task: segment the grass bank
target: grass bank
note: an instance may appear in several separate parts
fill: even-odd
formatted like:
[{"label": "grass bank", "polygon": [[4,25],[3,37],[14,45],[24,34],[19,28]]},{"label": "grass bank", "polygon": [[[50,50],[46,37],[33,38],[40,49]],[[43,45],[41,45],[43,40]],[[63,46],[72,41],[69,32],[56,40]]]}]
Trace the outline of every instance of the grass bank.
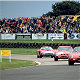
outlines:
[{"label": "grass bank", "polygon": [[9,59],[3,59],[1,63],[0,61],[0,69],[6,69],[17,68],[24,67],[37,65],[37,63],[33,62],[34,61],[22,60],[18,60],[12,59],[10,64]]},{"label": "grass bank", "polygon": [[72,44],[80,44],[80,40],[52,40],[54,41],[48,40],[0,40],[0,43],[19,43],[17,42],[22,43],[59,43]]},{"label": "grass bank", "polygon": [[30,49],[26,48],[0,48],[0,50],[11,50],[11,54],[16,54],[29,55],[36,55],[36,53],[37,49],[32,48],[34,49],[28,48]]}]

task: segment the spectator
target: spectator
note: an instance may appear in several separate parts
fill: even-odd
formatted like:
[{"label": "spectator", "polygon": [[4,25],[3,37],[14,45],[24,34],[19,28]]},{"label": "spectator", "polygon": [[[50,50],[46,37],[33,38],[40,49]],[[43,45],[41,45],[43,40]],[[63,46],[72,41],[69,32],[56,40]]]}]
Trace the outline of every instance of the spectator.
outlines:
[{"label": "spectator", "polygon": [[80,33],[80,16],[60,16],[56,17],[52,16],[54,17],[48,17],[42,18],[44,17],[30,18],[22,18],[24,17],[20,18],[10,18],[12,19],[8,18],[10,19],[4,18],[5,19],[0,19],[0,33],[70,33],[68,34],[75,33]]}]

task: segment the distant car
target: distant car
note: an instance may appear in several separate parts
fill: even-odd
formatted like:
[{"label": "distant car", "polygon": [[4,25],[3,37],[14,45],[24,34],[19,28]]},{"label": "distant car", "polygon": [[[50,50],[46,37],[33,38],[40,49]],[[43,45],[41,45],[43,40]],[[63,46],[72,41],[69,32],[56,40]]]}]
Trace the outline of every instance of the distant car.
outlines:
[{"label": "distant car", "polygon": [[68,59],[69,56],[73,50],[74,49],[70,46],[59,46],[57,50],[54,55],[54,60],[57,61],[59,60],[57,59]]},{"label": "distant car", "polygon": [[37,58],[42,58],[44,56],[50,56],[52,59],[54,56],[54,51],[56,50],[51,49],[53,48],[48,46],[45,46],[41,47],[41,48],[37,50]]},{"label": "distant car", "polygon": [[69,60],[68,58],[69,65],[74,65],[75,62],[79,62],[80,64],[80,47],[75,47],[73,51],[69,56]]}]

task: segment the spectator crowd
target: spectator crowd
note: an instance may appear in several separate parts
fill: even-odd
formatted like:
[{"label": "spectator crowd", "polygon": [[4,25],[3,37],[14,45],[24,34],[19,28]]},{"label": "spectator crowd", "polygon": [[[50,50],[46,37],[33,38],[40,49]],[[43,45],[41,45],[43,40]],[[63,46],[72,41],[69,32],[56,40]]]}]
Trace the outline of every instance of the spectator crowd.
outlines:
[{"label": "spectator crowd", "polygon": [[24,17],[18,18],[11,18],[7,19],[9,18],[0,19],[0,33],[80,33],[80,16],[68,16],[62,15],[64,16],[53,17],[55,16],[51,17],[40,17],[34,18],[36,17],[32,18],[22,18]]}]

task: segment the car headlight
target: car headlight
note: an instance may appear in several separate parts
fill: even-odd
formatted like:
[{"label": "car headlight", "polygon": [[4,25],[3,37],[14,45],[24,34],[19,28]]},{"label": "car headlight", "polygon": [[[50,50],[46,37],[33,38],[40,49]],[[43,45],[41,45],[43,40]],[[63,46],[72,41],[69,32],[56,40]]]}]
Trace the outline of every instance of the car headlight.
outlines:
[{"label": "car headlight", "polygon": [[52,54],[55,55],[55,53]]},{"label": "car headlight", "polygon": [[55,53],[56,56],[58,56],[58,53]]},{"label": "car headlight", "polygon": [[69,58],[73,58],[73,55],[69,55]]},{"label": "car headlight", "polygon": [[43,54],[44,54],[44,51],[40,52]]}]

